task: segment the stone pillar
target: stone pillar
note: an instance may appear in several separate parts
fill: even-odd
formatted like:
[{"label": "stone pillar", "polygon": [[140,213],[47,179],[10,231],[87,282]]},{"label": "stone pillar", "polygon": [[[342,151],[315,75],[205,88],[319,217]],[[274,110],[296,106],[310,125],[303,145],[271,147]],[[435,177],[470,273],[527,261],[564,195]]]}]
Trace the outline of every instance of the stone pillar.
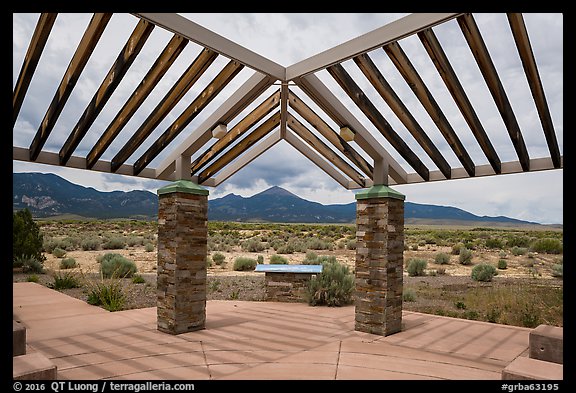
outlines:
[{"label": "stone pillar", "polygon": [[401,331],[402,317],[403,265],[404,235],[404,195],[384,185],[377,185],[367,190],[356,194],[357,206],[357,240],[355,272],[356,276],[355,301],[355,330],[385,336]]},{"label": "stone pillar", "polygon": [[157,330],[172,334],[179,334],[205,328],[206,310],[206,287],[207,269],[206,265],[207,247],[207,229],[208,191],[188,180],[180,180],[158,190],[159,200],[158,225],[157,310]]}]

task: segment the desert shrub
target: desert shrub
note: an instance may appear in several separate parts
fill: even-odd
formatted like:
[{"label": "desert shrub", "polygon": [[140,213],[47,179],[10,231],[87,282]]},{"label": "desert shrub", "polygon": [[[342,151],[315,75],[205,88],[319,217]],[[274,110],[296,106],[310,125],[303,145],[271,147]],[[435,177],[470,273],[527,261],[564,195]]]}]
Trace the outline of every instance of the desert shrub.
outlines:
[{"label": "desert shrub", "polygon": [[504,247],[504,243],[501,239],[497,238],[489,238],[485,240],[485,244],[487,248],[492,249],[500,249]]},{"label": "desert shrub", "polygon": [[312,306],[322,305],[333,306],[342,306],[351,303],[353,290],[354,290],[355,278],[347,266],[338,262],[335,260],[326,261],[322,263],[323,268],[322,273],[312,277],[309,282],[307,293],[308,303]]},{"label": "desert shrub", "polygon": [[97,237],[87,237],[83,239],[82,238],[80,245],[81,249],[85,251],[97,250],[100,248],[101,244],[101,240]]},{"label": "desert shrub", "polygon": [[414,302],[416,299],[416,292],[411,288],[404,288],[402,295],[402,300],[405,302]]},{"label": "desert shrub", "polygon": [[275,254],[271,256],[270,257],[270,263],[273,264],[287,264],[289,263],[288,259],[280,255]]},{"label": "desert shrub", "polygon": [[63,273],[59,272],[55,273],[53,277],[54,281],[48,284],[49,287],[56,290],[68,289],[81,287],[80,281],[78,279],[76,275],[69,272],[65,272]]},{"label": "desert shrub", "polygon": [[549,238],[543,238],[535,240],[530,246],[530,250],[534,252],[553,254],[561,254],[563,251],[563,247],[562,243],[559,239]]},{"label": "desert shrub", "polygon": [[351,250],[356,250],[357,246],[357,242],[356,239],[351,239],[353,240],[348,240],[346,244],[346,249]]},{"label": "desert shrub", "polygon": [[258,239],[251,239],[244,241],[241,245],[241,246],[244,251],[251,252],[260,252],[266,249],[266,248],[265,244]]},{"label": "desert shrub", "polygon": [[498,273],[495,267],[490,264],[482,263],[473,267],[471,273],[471,278],[475,281],[489,282],[492,281],[493,277],[497,275]]},{"label": "desert shrub", "polygon": [[311,251],[307,251],[306,254],[304,261],[303,259],[303,264],[308,264],[306,265],[315,264],[321,264],[317,262],[318,256],[315,252]]},{"label": "desert shrub", "polygon": [[258,255],[257,258],[257,264],[262,264],[264,263],[264,259],[263,255]]},{"label": "desert shrub", "polygon": [[36,274],[32,274],[28,276],[26,280],[27,282],[31,282],[38,283],[39,281],[39,276]]},{"label": "desert shrub", "polygon": [[137,284],[141,284],[146,283],[146,281],[141,275],[137,274],[132,277],[132,283]]},{"label": "desert shrub", "polygon": [[60,269],[69,269],[77,267],[77,263],[75,259],[70,257],[69,258],[65,258],[61,260],[59,265]]},{"label": "desert shrub", "polygon": [[515,246],[511,248],[511,253],[516,256],[523,255],[524,255],[528,252],[528,248]]},{"label": "desert shrub", "polygon": [[252,258],[243,257],[239,257],[234,260],[233,270],[236,271],[247,271],[254,270],[257,264],[257,260],[256,260]]},{"label": "desert shrub", "polygon": [[104,281],[93,284],[88,294],[87,302],[92,305],[100,306],[105,309],[112,312],[121,310],[125,302],[125,295],[122,289],[121,281],[117,280],[113,280],[110,282],[104,282]]},{"label": "desert shrub", "polygon": [[464,244],[462,243],[458,243],[452,246],[452,255],[459,255],[461,250],[464,246]]},{"label": "desert shrub", "polygon": [[30,212],[27,208],[13,213],[13,258],[16,257],[25,256],[32,257],[41,262],[44,262],[46,258],[42,253],[43,247],[43,236],[38,225],[34,221]]},{"label": "desert shrub", "polygon": [[515,248],[513,247],[524,248],[528,248],[530,244],[530,238],[526,236],[511,236],[513,237],[508,238],[506,244],[509,248]]},{"label": "desert shrub", "polygon": [[226,257],[221,253],[217,252],[213,254],[212,255],[212,259],[215,264],[221,266],[219,265],[224,265]]},{"label": "desert shrub", "polygon": [[427,264],[426,260],[414,258],[411,258],[408,262],[407,267],[407,271],[410,277],[419,276],[424,276],[425,274],[425,270],[427,266]]},{"label": "desert shrub", "polygon": [[39,260],[33,256],[21,256],[16,258],[15,258],[13,263],[14,267],[21,267],[23,273],[36,273],[40,274],[44,273],[44,269],[43,262]]},{"label": "desert shrub", "polygon": [[119,237],[112,237],[108,239],[102,244],[102,248],[106,250],[119,249],[124,249],[126,245],[126,244],[123,238]]},{"label": "desert shrub", "polygon": [[137,270],[136,264],[132,261],[126,258],[120,254],[114,253],[108,253],[103,256],[99,256],[97,260],[100,264],[100,270],[104,278],[123,277],[132,277]]},{"label": "desert shrub", "polygon": [[450,260],[450,255],[446,254],[447,253],[439,252],[441,253],[437,253],[435,257],[435,263],[443,265],[444,264],[449,264]]},{"label": "desert shrub", "polygon": [[146,252],[150,252],[154,251],[154,244],[153,244],[149,242],[148,242],[143,246],[145,246],[145,250]]},{"label": "desert shrub", "polygon": [[556,264],[552,265],[552,276],[554,277],[563,278],[563,264]]},{"label": "desert shrub", "polygon": [[67,252],[59,247],[57,247],[52,250],[52,255],[53,255],[57,258],[63,258],[66,254]]},{"label": "desert shrub", "polygon": [[507,261],[504,259],[499,259],[498,264],[498,269],[503,270],[507,269]]},{"label": "desert shrub", "polygon": [[462,247],[459,254],[459,263],[463,265],[471,265],[472,263],[473,254],[471,250],[467,249],[466,247]]},{"label": "desert shrub", "polygon": [[306,243],[306,247],[307,249],[318,250],[332,250],[333,248],[333,244],[332,242],[328,242],[318,238],[310,238]]}]

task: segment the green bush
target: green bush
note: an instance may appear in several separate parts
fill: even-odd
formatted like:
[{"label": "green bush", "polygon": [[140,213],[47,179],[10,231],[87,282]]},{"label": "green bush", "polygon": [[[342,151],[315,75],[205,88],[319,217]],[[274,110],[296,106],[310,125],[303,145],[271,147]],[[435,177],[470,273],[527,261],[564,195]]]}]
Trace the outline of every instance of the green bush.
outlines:
[{"label": "green bush", "polygon": [[147,283],[146,282],[146,281],[141,275],[137,274],[135,275],[134,275],[132,279],[132,283],[137,284]]},{"label": "green bush", "polygon": [[403,291],[402,298],[404,302],[414,302],[416,299],[416,292],[411,288],[405,288]]},{"label": "green bush", "polygon": [[23,256],[32,257],[42,263],[46,260],[46,259],[42,252],[43,248],[43,235],[41,234],[39,226],[34,221],[30,212],[27,208],[13,213],[13,258]]},{"label": "green bush", "polygon": [[321,263],[323,267],[322,273],[311,277],[307,291],[308,303],[312,306],[322,305],[333,306],[342,306],[351,303],[355,280],[354,274],[350,272],[348,266],[340,263],[335,259]]},{"label": "green bush", "polygon": [[257,258],[257,264],[262,264],[264,263],[264,259],[263,255],[258,255]]},{"label": "green bush", "polygon": [[39,281],[39,276],[35,274],[32,274],[27,277],[27,282],[31,282],[38,283]]},{"label": "green bush", "polygon": [[88,295],[87,302],[92,305],[100,306],[105,309],[112,312],[122,310],[125,300],[125,295],[122,289],[121,283],[117,280],[108,283],[100,282],[93,285]]},{"label": "green bush", "polygon": [[502,240],[498,238],[489,238],[485,240],[485,244],[487,248],[492,249],[502,249],[504,246],[504,244]]},{"label": "green bush", "polygon": [[507,261],[504,259],[499,259],[497,268],[503,270],[507,269]]},{"label": "green bush", "polygon": [[492,281],[493,277],[497,275],[498,273],[495,267],[493,265],[482,263],[473,267],[471,273],[471,278],[475,281],[489,282]]},{"label": "green bush", "polygon": [[443,252],[439,252],[441,253],[437,253],[435,257],[435,263],[443,265],[444,264],[449,264],[450,262],[450,255],[447,254]]},{"label": "green bush", "polygon": [[44,273],[43,263],[33,256],[19,256],[14,259],[13,264],[14,267],[21,267],[23,273],[36,273],[40,274]]},{"label": "green bush", "polygon": [[80,244],[81,247],[83,251],[97,250],[100,248],[101,244],[101,240],[97,237],[87,237],[82,240]]},{"label": "green bush", "polygon": [[251,252],[260,252],[266,249],[266,248],[265,244],[258,239],[251,239],[244,241],[241,245],[241,246],[244,251]]},{"label": "green bush", "polygon": [[462,243],[458,243],[452,246],[452,255],[459,255],[461,250],[464,246],[464,244]]},{"label": "green bush", "polygon": [[226,257],[221,253],[217,252],[213,254],[212,255],[212,259],[215,264],[221,266],[219,265],[224,265]]},{"label": "green bush", "polygon": [[460,250],[459,255],[459,263],[463,265],[471,265],[472,263],[473,254],[472,251],[464,247],[463,246]]},{"label": "green bush", "polygon": [[408,262],[407,267],[407,271],[410,277],[419,276],[424,276],[425,274],[425,270],[427,266],[427,264],[426,260],[421,259],[411,258]]},{"label": "green bush", "polygon": [[57,247],[52,250],[52,255],[53,255],[57,258],[64,258],[62,257],[66,256],[66,253],[68,253],[64,250],[58,247]]},{"label": "green bush", "polygon": [[65,272],[63,273],[56,273],[54,276],[54,281],[47,285],[51,288],[57,290],[76,288],[82,287],[76,275],[69,272]]},{"label": "green bush", "polygon": [[511,248],[511,253],[516,256],[523,255],[524,255],[528,252],[528,248],[515,246]]},{"label": "green bush", "polygon": [[104,278],[132,277],[137,270],[136,264],[132,261],[126,258],[120,254],[112,253],[108,253],[103,256],[99,256],[97,260],[100,264],[100,270]]},{"label": "green bush", "polygon": [[554,277],[563,278],[563,264],[556,264],[552,265],[552,276]]},{"label": "green bush", "polygon": [[317,261],[318,260],[318,256],[315,252],[311,251],[307,251],[306,254],[303,264],[309,265],[320,264],[322,264]]},{"label": "green bush", "polygon": [[289,263],[288,259],[280,255],[275,254],[271,256],[270,257],[270,264],[287,264]]},{"label": "green bush", "polygon": [[154,245],[151,243],[149,242],[145,244],[145,250],[146,252],[150,252],[154,251]]},{"label": "green bush", "polygon": [[236,258],[233,266],[233,270],[236,271],[247,271],[254,270],[257,264],[257,260],[251,258],[243,257],[239,257],[237,258]]},{"label": "green bush", "polygon": [[75,259],[70,257],[69,258],[65,258],[61,260],[59,265],[60,269],[69,269],[77,267],[77,263]]},{"label": "green bush", "polygon": [[116,249],[124,249],[126,245],[126,244],[123,238],[119,237],[113,237],[108,239],[102,244],[102,248],[107,250]]},{"label": "green bush", "polygon": [[558,239],[550,238],[543,238],[535,241],[531,244],[530,249],[531,251],[535,252],[553,254],[559,254],[563,253],[563,246],[562,242]]}]

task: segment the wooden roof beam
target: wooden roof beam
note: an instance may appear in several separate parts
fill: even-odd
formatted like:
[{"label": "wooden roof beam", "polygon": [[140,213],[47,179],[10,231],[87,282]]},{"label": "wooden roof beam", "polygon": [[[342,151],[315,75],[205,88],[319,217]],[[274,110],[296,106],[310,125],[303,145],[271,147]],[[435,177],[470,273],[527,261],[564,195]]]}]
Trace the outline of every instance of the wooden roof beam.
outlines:
[{"label": "wooden roof beam", "polygon": [[474,164],[465,148],[462,144],[445,115],[413,65],[399,44],[396,42],[388,45],[383,48],[418,99],[421,103],[456,155],[459,160],[470,176],[474,176]]},{"label": "wooden roof beam", "polygon": [[361,149],[369,155],[375,162],[384,160],[388,166],[390,177],[400,184],[405,183],[407,174],[403,167],[392,157],[380,143],[330,90],[315,75],[312,74],[296,79],[297,84],[331,119],[341,127],[347,126],[354,130],[355,134],[355,141]]},{"label": "wooden roof beam", "polygon": [[348,176],[354,181],[361,186],[366,186],[366,179],[357,171],[353,168],[308,129],[293,116],[288,113],[287,126],[325,158]]},{"label": "wooden roof beam", "polygon": [[184,72],[179,79],[170,90],[158,104],[129,140],[119,151],[112,160],[112,170],[114,171],[128,159],[154,130],[177,104],[217,58],[218,54],[208,49],[203,49],[196,58]]},{"label": "wooden roof beam", "polygon": [[192,174],[195,174],[203,166],[213,159],[244,134],[252,127],[280,105],[280,92],[276,91],[232,128],[230,130],[224,137],[220,139],[209,149],[199,156],[192,162],[191,167]]},{"label": "wooden roof beam", "polygon": [[340,64],[336,64],[326,69],[359,108],[380,132],[419,175],[425,180],[429,180],[429,170],[421,161],[417,155],[413,152],[399,135],[394,130],[388,122],[360,88]]},{"label": "wooden roof beam", "polygon": [[148,149],[134,164],[135,176],[145,167],[185,128],[221,91],[244,67],[241,63],[231,60],[210,83],[191,103],[184,111],[171,125]]},{"label": "wooden roof beam", "polygon": [[221,36],[186,18],[175,13],[136,13],[135,15],[183,37],[205,48],[208,48],[216,52],[259,72],[273,77],[280,80],[285,80],[285,68],[278,64],[226,38]]},{"label": "wooden roof beam", "polygon": [[349,179],[336,169],[300,139],[291,131],[287,129],[285,140],[292,146],[337,182],[344,187],[348,189],[353,188],[350,183],[352,183],[358,187],[363,188],[369,186],[368,183],[360,186],[354,181],[349,180]]},{"label": "wooden roof beam", "polygon": [[174,35],[163,50],[147,73],[104,132],[88,154],[86,159],[89,170],[93,165],[102,155],[121,131],[144,101],[149,95],[186,46],[188,41],[180,36]]},{"label": "wooden roof beam", "polygon": [[448,59],[432,29],[426,29],[417,34],[435,66],[463,116],[487,158],[496,173],[500,173],[501,169],[501,162],[481,123],[458,78]]},{"label": "wooden roof beam", "polygon": [[289,105],[301,116],[318,131],[337,149],[341,152],[365,174],[370,178],[373,178],[374,172],[374,168],[359,154],[336,132],[319,116],[299,98],[292,92],[290,92],[288,97]]},{"label": "wooden roof beam", "polygon": [[101,84],[67,139],[59,153],[60,159],[60,165],[65,165],[68,160],[99,114],[134,61],[150,35],[155,25],[143,20],[140,20],[112,66],[103,80]]},{"label": "wooden roof beam", "polygon": [[503,120],[524,171],[530,171],[530,161],[526,146],[518,123],[509,100],[488,51],[474,18],[471,14],[464,14],[457,18],[458,23],[469,46],[489,89]]},{"label": "wooden roof beam", "polygon": [[367,54],[363,54],[354,58],[354,61],[370,82],[392,110],[416,140],[446,177],[450,178],[451,167],[404,104]]},{"label": "wooden roof beam", "polygon": [[212,178],[205,180],[202,184],[208,185],[208,182],[215,187],[217,186],[246,166],[255,159],[275,145],[281,140],[280,129],[276,129],[273,133],[259,143],[255,145],[241,156],[235,161],[226,167],[211,181]]},{"label": "wooden roof beam", "polygon": [[534,56],[527,31],[522,14],[518,13],[508,13],[507,15],[513,35],[523,66],[532,95],[534,99],[541,122],[552,160],[556,168],[560,168],[561,164],[559,147],[551,116]]},{"label": "wooden roof beam", "polygon": [[91,55],[112,15],[111,13],[96,13],[93,16],[72,58],[37,132],[30,146],[30,157],[33,162],[42,149],[74,88],[88,60]]},{"label": "wooden roof beam", "polygon": [[44,48],[48,39],[51,30],[57,17],[57,13],[42,13],[39,18],[25,56],[24,61],[15,86],[13,94],[13,126],[17,118],[27,91]]},{"label": "wooden roof beam", "polygon": [[174,148],[156,169],[158,176],[163,178],[174,172],[175,168],[175,162],[180,155],[184,155],[191,156],[209,141],[212,139],[212,129],[219,124],[227,124],[266,90],[274,81],[269,76],[258,73],[255,73],[245,82],[211,114],[178,146]]},{"label": "wooden roof beam", "polygon": [[279,126],[281,116],[280,111],[278,111],[269,118],[248,135],[229,150],[198,175],[199,182],[201,183],[215,174],[267,135],[275,128]]}]

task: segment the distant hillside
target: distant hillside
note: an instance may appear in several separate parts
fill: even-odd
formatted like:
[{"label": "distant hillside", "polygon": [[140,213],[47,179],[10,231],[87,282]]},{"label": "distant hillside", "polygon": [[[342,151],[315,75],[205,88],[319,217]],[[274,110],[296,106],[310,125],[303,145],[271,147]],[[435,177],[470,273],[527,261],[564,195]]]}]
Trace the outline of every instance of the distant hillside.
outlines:
[{"label": "distant hillside", "polygon": [[[54,174],[30,173],[13,173],[13,210],[28,208],[34,217],[42,218],[66,215],[71,215],[89,218],[119,218],[152,219],[157,218],[158,200],[157,194],[147,191],[120,191],[104,192],[74,184]],[[355,223],[356,203],[325,205],[303,199],[282,188],[275,186],[258,194],[248,197],[231,194],[209,201],[208,219],[212,221],[263,222],[294,223]],[[464,224],[477,225],[483,223],[493,223],[501,225],[541,225],[503,216],[493,217],[475,215],[459,208],[405,202],[405,215],[406,223],[415,222],[432,224],[437,223]]]}]

